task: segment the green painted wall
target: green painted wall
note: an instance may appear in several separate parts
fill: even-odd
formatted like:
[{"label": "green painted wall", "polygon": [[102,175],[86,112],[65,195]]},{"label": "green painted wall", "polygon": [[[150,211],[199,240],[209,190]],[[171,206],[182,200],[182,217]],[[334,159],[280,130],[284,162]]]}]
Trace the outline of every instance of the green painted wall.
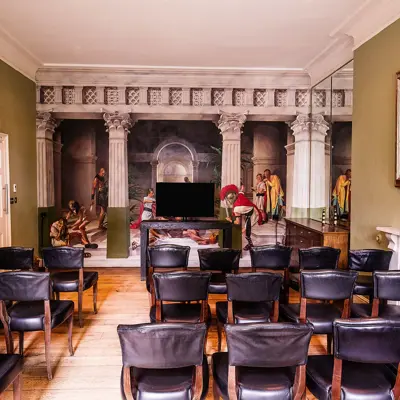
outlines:
[{"label": "green painted wall", "polygon": [[400,71],[400,20],[397,21],[356,50],[354,60],[353,126],[352,141],[352,171],[351,248],[374,248],[378,246],[376,239],[376,226],[391,226],[400,227],[400,189],[394,187],[395,171],[396,94],[396,72]]},{"label": "green painted wall", "polygon": [[12,245],[29,246],[37,248],[38,242],[36,171],[36,84],[0,60],[0,132],[4,133],[9,135],[10,185],[17,184],[17,193],[11,193],[12,197],[17,197],[17,204],[10,205],[11,213]]}]

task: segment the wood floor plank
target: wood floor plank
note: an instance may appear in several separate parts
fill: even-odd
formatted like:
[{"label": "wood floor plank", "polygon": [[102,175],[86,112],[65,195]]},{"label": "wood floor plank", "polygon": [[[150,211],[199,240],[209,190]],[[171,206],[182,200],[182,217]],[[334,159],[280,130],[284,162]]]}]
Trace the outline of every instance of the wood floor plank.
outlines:
[{"label": "wood floor plank", "polygon": [[[91,290],[85,292],[83,305],[84,317],[84,328],[78,328],[77,314],[74,319],[73,340],[75,351],[75,357],[69,357],[66,325],[53,330],[51,345],[51,357],[53,369],[53,380],[49,382],[47,378],[44,350],[44,340],[43,333],[25,333],[25,354],[23,380],[23,400],[120,400],[120,375],[122,363],[120,347],[116,329],[118,324],[131,324],[149,322],[149,303],[145,283],[140,281],[140,270],[136,268],[99,269],[98,315],[93,315],[92,302],[93,298]],[[326,338],[317,336],[312,339],[310,354],[326,354]],[[206,350],[208,357],[217,350],[217,331],[214,323],[209,332]],[[224,296],[210,296],[210,306],[214,313],[216,301],[224,300]],[[61,299],[69,299],[77,302],[77,294],[61,294]],[[9,389],[5,396],[6,400],[12,400],[12,393]],[[210,382],[210,389],[207,399],[212,399],[212,382]],[[5,346],[1,342],[0,350],[5,353]],[[226,351],[226,344],[224,339],[222,349]],[[15,346],[18,347],[18,339],[15,335]],[[307,399],[312,400],[314,396],[308,395]]]}]

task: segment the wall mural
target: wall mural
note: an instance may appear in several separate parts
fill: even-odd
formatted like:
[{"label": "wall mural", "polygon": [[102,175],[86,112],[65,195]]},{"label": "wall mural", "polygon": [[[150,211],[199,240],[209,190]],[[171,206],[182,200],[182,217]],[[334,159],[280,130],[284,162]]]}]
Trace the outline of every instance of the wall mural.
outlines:
[{"label": "wall mural", "polygon": [[[128,172],[132,255],[139,251],[139,226],[142,219],[154,218],[157,196],[155,188],[157,182],[214,182],[216,187],[215,215],[219,216],[222,150],[222,138],[217,127],[210,121],[146,121],[137,121],[128,135]],[[55,187],[61,187],[56,206],[59,219],[53,222],[50,235],[54,246],[65,245],[86,246],[88,255],[105,255],[107,242],[108,170],[108,135],[101,120],[64,120],[59,127],[62,143],[61,170],[56,178]],[[277,215],[278,209],[285,204],[284,194],[286,190],[286,161],[287,125],[283,123],[264,123],[246,122],[242,136],[242,182],[246,197],[255,202],[262,210],[264,221]],[[216,245],[218,232],[189,231],[180,232],[152,232],[152,242],[167,243],[179,239],[181,243],[191,241],[201,245]],[[190,199],[180,199],[177,201],[190,201]],[[256,140],[258,151],[254,149]],[[257,162],[262,158],[263,162]]]}]

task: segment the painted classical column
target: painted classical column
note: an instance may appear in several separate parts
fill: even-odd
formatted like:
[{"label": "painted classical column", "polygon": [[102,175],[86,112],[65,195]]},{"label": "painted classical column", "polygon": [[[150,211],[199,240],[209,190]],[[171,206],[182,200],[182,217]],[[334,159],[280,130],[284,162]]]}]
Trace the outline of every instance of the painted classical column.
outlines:
[{"label": "painted classical column", "polygon": [[58,123],[48,111],[43,113],[37,113],[36,122],[36,137],[37,159],[37,198],[39,222],[38,220],[39,248],[44,247],[50,244],[49,232],[51,223],[53,223],[56,218],[54,186],[54,170],[53,147],[53,135]]},{"label": "painted classical column", "polygon": [[305,115],[298,115],[296,119],[291,126],[295,140],[294,145],[294,156],[292,198],[292,202],[291,217],[304,217],[308,215],[308,209],[310,209],[310,216],[316,218],[321,218],[322,209],[328,206],[326,193],[329,183],[326,177],[326,154],[325,156],[326,145],[325,140],[329,126],[322,115],[316,115],[312,117]]},{"label": "painted classical column", "polygon": [[229,113],[221,112],[218,127],[220,130],[223,137],[222,146],[222,155],[221,178],[221,187],[230,184],[234,184],[240,187],[241,167],[241,135],[243,126],[246,120],[246,115],[238,113]]},{"label": "painted classical column", "polygon": [[199,163],[198,161],[194,161],[192,162],[193,170],[193,182],[198,182]]},{"label": "painted classical column", "polygon": [[108,183],[109,187],[108,222],[107,247],[107,258],[127,258],[129,254],[130,241],[129,220],[128,174],[128,160],[127,137],[129,130],[133,124],[129,114],[121,114],[116,112],[104,114],[105,125],[109,134],[109,178]]},{"label": "painted classical column", "polygon": [[157,178],[158,161],[156,160],[157,161],[152,161],[150,162],[152,169],[152,176],[151,183],[153,190],[156,190],[156,185],[158,177]]},{"label": "painted classical column", "polygon": [[54,191],[55,195],[54,196],[55,207],[57,214],[60,214],[62,206],[62,190],[61,192],[62,184],[62,162],[61,153],[62,149],[61,136],[61,132],[55,132],[54,136],[53,147],[54,176]]}]

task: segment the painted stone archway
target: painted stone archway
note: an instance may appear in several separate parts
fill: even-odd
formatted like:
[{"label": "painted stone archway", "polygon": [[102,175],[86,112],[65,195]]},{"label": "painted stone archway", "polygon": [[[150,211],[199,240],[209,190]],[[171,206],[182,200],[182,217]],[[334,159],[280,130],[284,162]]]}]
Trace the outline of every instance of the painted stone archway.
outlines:
[{"label": "painted stone archway", "polygon": [[198,166],[199,164],[197,152],[192,144],[186,140],[178,137],[170,137],[159,144],[154,151],[151,163],[152,167],[152,187],[155,187],[157,182],[165,181],[174,182],[183,182],[183,178],[186,176],[193,182],[197,182],[198,178]]}]

